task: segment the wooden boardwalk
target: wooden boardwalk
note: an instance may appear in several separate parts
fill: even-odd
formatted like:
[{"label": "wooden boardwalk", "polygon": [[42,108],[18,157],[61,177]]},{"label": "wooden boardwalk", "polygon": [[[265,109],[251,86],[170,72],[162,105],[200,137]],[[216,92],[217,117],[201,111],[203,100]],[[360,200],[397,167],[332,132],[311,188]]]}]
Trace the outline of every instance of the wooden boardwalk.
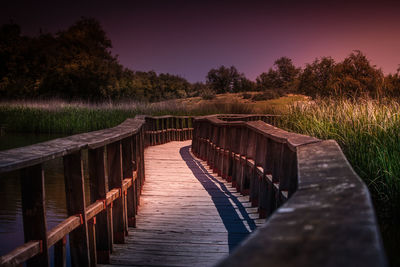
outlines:
[{"label": "wooden boardwalk", "polygon": [[145,166],[146,180],[141,197],[136,228],[129,228],[129,235],[125,244],[115,244],[111,259],[111,265],[142,266],[211,266],[229,254],[230,251],[263,221],[258,219],[257,208],[251,208],[247,197],[242,196],[223,179],[215,176],[205,163],[195,158],[190,152],[191,140],[182,142],[172,142],[161,145],[149,147],[145,150]]}]

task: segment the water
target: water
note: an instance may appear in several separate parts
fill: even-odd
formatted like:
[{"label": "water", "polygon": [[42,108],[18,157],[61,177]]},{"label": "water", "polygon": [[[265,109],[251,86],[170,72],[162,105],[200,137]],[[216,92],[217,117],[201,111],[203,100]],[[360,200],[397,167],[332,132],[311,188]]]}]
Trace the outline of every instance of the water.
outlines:
[{"label": "water", "polygon": [[[24,243],[21,204],[21,191],[18,171],[0,174],[0,255],[4,255]],[[63,163],[62,158],[58,158],[44,163],[45,181],[45,199],[47,228],[49,230],[67,218],[63,170]],[[53,135],[17,134],[8,134],[0,136],[0,150],[4,150],[36,143],[61,137],[60,135]],[[88,179],[85,179],[86,185],[86,191],[88,194]],[[90,197],[87,193],[86,197],[87,203]],[[69,248],[66,252],[69,253]],[[67,259],[70,257],[67,254]],[[50,260],[53,261],[53,256]]]}]

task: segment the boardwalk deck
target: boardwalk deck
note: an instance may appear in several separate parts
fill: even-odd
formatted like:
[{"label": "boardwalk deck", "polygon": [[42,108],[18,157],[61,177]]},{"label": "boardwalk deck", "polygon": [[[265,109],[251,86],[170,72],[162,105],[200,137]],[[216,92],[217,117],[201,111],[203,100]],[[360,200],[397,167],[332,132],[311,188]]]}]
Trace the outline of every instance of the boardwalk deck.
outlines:
[{"label": "boardwalk deck", "polygon": [[258,214],[256,208],[251,208],[247,197],[242,196],[224,180],[213,175],[205,163],[195,158],[190,152],[190,141],[172,142],[147,148],[145,152],[145,165],[146,180],[141,197],[136,228],[130,228],[125,244],[116,244],[111,259],[111,265],[147,266],[212,266],[225,256],[259,224],[264,221],[258,219]]}]

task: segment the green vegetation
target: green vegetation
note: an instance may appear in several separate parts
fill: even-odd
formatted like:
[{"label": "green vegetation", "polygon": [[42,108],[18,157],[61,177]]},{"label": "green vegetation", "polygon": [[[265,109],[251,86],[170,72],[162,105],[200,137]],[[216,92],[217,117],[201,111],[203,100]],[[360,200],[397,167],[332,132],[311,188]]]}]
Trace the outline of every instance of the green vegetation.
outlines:
[{"label": "green vegetation", "polygon": [[216,102],[209,102],[191,106],[173,101],[167,101],[156,103],[141,103],[129,102],[94,104],[87,104],[79,102],[68,103],[63,101],[51,101],[21,102],[23,101],[0,103],[0,126],[4,127],[7,132],[30,133],[46,133],[73,134],[97,130],[116,126],[128,118],[132,118],[137,114],[158,115],[203,115],[221,113],[252,113],[254,110],[250,105],[236,101],[224,103]]},{"label": "green vegetation", "polygon": [[370,189],[376,204],[378,204],[380,216],[395,216],[396,220],[400,218],[400,106],[397,102],[391,101],[379,102],[375,100],[319,100],[303,105],[293,106],[286,115],[282,116],[279,126],[289,130],[323,139],[335,139],[340,145],[354,169],[363,179]]},{"label": "green vegetation", "polygon": [[293,106],[281,119],[278,126],[288,130],[313,136],[323,139],[334,139],[339,143],[347,158],[355,170],[368,186],[376,209],[387,253],[391,263],[395,266],[399,265],[398,250],[400,235],[399,223],[400,219],[400,104],[392,100],[352,99],[344,99],[338,100],[326,99],[313,101],[302,105]]}]

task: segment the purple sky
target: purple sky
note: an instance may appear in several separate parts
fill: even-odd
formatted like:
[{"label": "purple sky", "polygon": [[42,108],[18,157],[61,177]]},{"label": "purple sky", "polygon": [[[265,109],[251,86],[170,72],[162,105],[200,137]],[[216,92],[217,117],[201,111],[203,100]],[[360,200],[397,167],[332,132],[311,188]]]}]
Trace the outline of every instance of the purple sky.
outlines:
[{"label": "purple sky", "polygon": [[119,55],[120,63],[133,70],[165,72],[179,75],[191,81],[204,81],[207,73],[211,68],[234,65],[249,78],[253,80],[262,72],[267,71],[276,59],[282,56],[290,57],[297,66],[303,66],[321,56],[331,56],[337,61],[341,60],[354,50],[362,50],[371,61],[386,73],[394,73],[400,63],[400,1],[319,1],[284,0],[262,1],[190,1],[151,1],[85,1],[16,1],[5,4],[2,0],[0,12],[0,24],[7,23],[11,19],[22,26],[23,33],[32,35],[39,32],[39,28],[51,32],[67,28],[82,16],[93,17],[99,20],[113,43],[113,53]]}]

